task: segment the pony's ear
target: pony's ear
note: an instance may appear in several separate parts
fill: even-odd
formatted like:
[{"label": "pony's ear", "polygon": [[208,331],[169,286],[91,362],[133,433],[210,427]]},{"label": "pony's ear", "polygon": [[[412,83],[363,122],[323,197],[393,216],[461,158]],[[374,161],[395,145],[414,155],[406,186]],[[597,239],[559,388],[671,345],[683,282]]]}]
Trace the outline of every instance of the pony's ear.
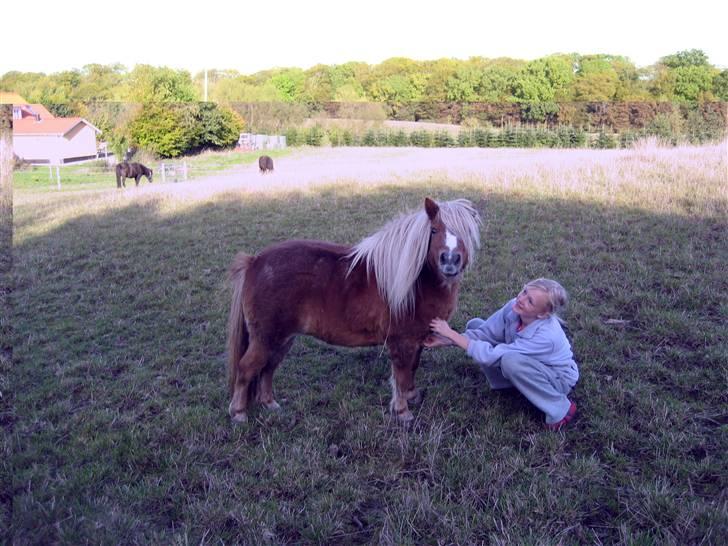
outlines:
[{"label": "pony's ear", "polygon": [[425,201],[425,209],[430,220],[433,221],[435,220],[439,212],[439,207],[437,203],[433,200],[426,196]]}]

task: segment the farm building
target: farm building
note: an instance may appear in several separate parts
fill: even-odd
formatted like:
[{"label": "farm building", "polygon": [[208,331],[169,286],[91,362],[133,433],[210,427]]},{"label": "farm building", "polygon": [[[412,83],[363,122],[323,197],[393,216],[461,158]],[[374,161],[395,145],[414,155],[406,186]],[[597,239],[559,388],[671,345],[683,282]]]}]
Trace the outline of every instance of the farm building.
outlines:
[{"label": "farm building", "polygon": [[88,121],[80,117],[62,118],[55,117],[41,104],[26,104],[17,94],[9,97],[0,97],[5,104],[13,100],[13,146],[15,155],[27,162],[38,164],[60,164],[87,159],[97,158],[97,146],[96,137],[101,131]]}]

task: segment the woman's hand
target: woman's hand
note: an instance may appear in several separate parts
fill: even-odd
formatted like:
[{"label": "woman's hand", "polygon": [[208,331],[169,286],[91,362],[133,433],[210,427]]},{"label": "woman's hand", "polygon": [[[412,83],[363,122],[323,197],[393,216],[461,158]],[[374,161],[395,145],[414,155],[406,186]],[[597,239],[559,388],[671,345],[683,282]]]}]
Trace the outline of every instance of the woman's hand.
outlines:
[{"label": "woman's hand", "polygon": [[445,346],[449,346],[453,345],[450,339],[444,337],[438,334],[433,334],[428,335],[423,342],[423,346],[430,348],[436,348]]},{"label": "woman's hand", "polygon": [[445,338],[449,341],[449,345],[456,345],[466,350],[468,349],[469,339],[455,331],[448,325],[447,321],[439,318],[434,318],[430,324],[430,328],[433,334],[431,335]]},{"label": "woman's hand", "polygon": [[439,318],[434,318],[430,324],[430,328],[433,333],[445,338],[449,340],[453,339],[454,334],[458,334],[449,327],[448,323],[444,320]]}]

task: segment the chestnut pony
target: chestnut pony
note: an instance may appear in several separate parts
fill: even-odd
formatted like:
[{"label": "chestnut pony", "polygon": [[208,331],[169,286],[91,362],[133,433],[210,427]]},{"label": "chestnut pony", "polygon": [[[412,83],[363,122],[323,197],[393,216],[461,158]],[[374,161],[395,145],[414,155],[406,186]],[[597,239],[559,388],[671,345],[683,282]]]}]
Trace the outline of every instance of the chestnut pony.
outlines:
[{"label": "chestnut pony", "polygon": [[421,397],[413,382],[424,341],[429,336],[429,323],[434,317],[449,318],[455,310],[463,271],[480,243],[480,217],[469,201],[462,199],[439,203],[426,197],[424,208],[391,221],[378,231],[352,247],[323,241],[291,240],[269,246],[253,257],[240,252],[229,269],[233,292],[228,325],[228,357],[231,398],[229,413],[234,421],[246,421],[250,403],[255,400],[271,410],[279,407],[273,396],[273,374],[289,350],[297,334],[311,335],[330,344],[353,347],[386,344],[392,361],[392,397],[389,408],[401,422],[414,419],[407,402],[418,403]]}]

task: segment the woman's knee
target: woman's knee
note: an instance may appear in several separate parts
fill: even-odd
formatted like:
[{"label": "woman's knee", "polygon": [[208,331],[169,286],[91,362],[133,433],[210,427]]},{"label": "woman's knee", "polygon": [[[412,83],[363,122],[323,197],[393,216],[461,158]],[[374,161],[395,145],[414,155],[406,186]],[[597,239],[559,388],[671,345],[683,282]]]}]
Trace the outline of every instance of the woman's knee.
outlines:
[{"label": "woman's knee", "polygon": [[511,378],[517,375],[523,369],[522,358],[523,355],[515,352],[505,352],[500,359],[500,365],[502,374],[507,378]]},{"label": "woman's knee", "polygon": [[478,329],[484,325],[486,321],[480,318],[473,318],[468,321],[466,325],[466,330],[474,329]]}]

